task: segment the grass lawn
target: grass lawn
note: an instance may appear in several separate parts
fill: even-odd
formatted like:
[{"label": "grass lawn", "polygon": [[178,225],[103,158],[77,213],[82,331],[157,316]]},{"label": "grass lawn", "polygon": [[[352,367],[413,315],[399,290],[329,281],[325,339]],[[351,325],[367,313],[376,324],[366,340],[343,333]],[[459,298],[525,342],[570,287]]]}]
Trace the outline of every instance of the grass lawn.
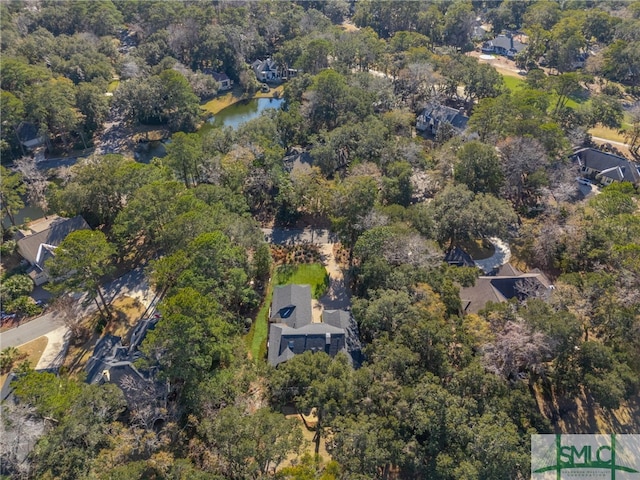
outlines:
[{"label": "grass lawn", "polygon": [[310,264],[294,265],[282,265],[276,270],[275,279],[275,284],[279,285],[298,284],[302,285],[306,284],[311,285],[312,297],[316,299],[320,298],[327,290],[329,282],[329,277],[324,265],[317,263]]},{"label": "grass lawn", "polygon": [[131,332],[132,328],[142,316],[146,309],[139,300],[126,296],[120,296],[112,302],[111,307],[116,317],[106,326],[105,333],[108,333],[125,338]]},{"label": "grass lawn", "polygon": [[218,96],[207,102],[200,107],[209,113],[210,113],[215,115],[225,108],[243,99],[243,97],[239,90],[235,90],[235,89],[224,94]]},{"label": "grass lawn", "polygon": [[[517,88],[525,84],[524,77],[514,76],[498,69],[499,73],[501,73],[506,86],[511,92],[515,92]],[[587,98],[583,98],[575,96],[576,97],[569,97],[566,102],[566,106],[570,108],[575,109],[582,105],[588,105],[591,99]],[[554,93],[550,95],[550,110],[553,109],[558,98],[556,94]]]},{"label": "grass lawn", "polygon": [[[19,356],[18,360],[14,363],[14,367],[16,367],[25,360],[28,361],[31,368],[35,368],[43,353],[48,343],[48,339],[45,335],[18,347]],[[0,386],[3,385],[8,375],[3,373],[0,377]]]},{"label": "grass lawn", "polygon": [[618,131],[620,130],[599,126],[587,130],[591,135],[613,141],[625,143],[624,135]]},{"label": "grass lawn", "polygon": [[[234,88],[234,89],[224,94],[218,96],[202,105],[201,108],[207,112],[214,115],[218,113],[222,110],[240,101],[248,98],[242,92],[240,88]],[[283,92],[284,86],[280,85],[275,88],[271,88],[269,92],[264,92],[258,91],[250,98],[271,98],[275,96],[281,96]]]},{"label": "grass lawn", "polygon": [[282,265],[277,268],[268,287],[264,302],[257,315],[255,321],[246,337],[246,343],[251,355],[252,359],[263,359],[266,355],[266,344],[269,326],[268,315],[273,293],[273,287],[278,285],[297,284],[310,284],[313,298],[319,298],[326,292],[329,282],[329,277],[324,265],[317,263],[312,264],[294,265]]},{"label": "grass lawn", "polygon": [[246,343],[252,359],[263,359],[266,355],[266,342],[268,335],[268,314],[273,292],[273,285],[270,283],[268,287],[264,302],[259,311],[253,324],[246,337]]},{"label": "grass lawn", "polygon": [[525,84],[525,81],[521,78],[516,77],[509,75],[503,74],[502,73],[503,80],[507,88],[512,92],[513,92],[520,86]]},{"label": "grass lawn", "polygon": [[144,306],[136,299],[126,296],[120,296],[113,301],[110,306],[115,317],[106,325],[104,325],[102,330],[97,331],[97,326],[101,321],[99,315],[94,312],[82,320],[82,324],[87,328],[88,334],[80,344],[71,342],[64,364],[69,373],[76,374],[83,372],[87,362],[91,356],[96,344],[103,335],[110,334],[121,336],[125,341],[127,336],[131,333],[132,328],[141,317],[145,310]]}]

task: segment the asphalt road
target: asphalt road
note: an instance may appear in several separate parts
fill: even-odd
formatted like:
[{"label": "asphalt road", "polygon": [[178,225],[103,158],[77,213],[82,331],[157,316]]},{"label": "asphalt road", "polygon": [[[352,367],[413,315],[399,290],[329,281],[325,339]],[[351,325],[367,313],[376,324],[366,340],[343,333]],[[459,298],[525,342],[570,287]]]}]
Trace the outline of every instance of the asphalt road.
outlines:
[{"label": "asphalt road", "polygon": [[[0,334],[0,348],[4,348],[10,346],[18,346],[33,340],[49,333],[64,324],[63,318],[58,318],[55,311],[51,311],[35,319],[27,322],[19,326],[6,331]],[[153,296],[149,290],[149,286],[144,275],[143,268],[139,267],[103,286],[107,300],[111,301],[120,295],[127,295],[141,300],[143,304],[148,305],[151,301]],[[83,315],[96,309],[95,304],[91,301],[84,310]],[[78,303],[82,302],[83,297],[78,297]]]},{"label": "asphalt road", "polygon": [[272,244],[285,245],[289,245],[309,243],[314,244],[324,244],[335,243],[337,240],[336,236],[327,229],[313,229],[309,228],[303,229],[290,229],[280,228],[270,229],[264,228],[261,229],[265,236],[266,241]]},{"label": "asphalt road", "polygon": [[25,343],[29,342],[49,333],[64,324],[63,320],[57,316],[55,312],[50,312],[24,324],[6,331],[0,334],[0,348],[3,349],[10,346],[16,347]]}]

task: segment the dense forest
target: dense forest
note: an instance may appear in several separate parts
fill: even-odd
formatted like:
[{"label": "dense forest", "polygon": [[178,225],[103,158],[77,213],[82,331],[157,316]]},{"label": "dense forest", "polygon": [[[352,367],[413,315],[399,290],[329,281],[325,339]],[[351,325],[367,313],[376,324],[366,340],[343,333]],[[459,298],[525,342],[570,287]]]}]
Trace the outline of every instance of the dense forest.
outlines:
[{"label": "dense forest", "polygon": [[[569,156],[575,148],[594,146],[590,128],[621,130],[630,159],[640,149],[640,2],[585,1],[282,1],[13,0],[1,3],[2,210],[11,218],[26,202],[63,217],[82,215],[92,229],[69,234],[50,263],[53,293],[87,292],[106,323],[112,315],[100,284],[115,271],[141,266],[161,299],[158,309],[161,319],[144,340],[136,366],[154,376],[146,391],[123,391],[113,384],[91,385],[81,375],[44,373],[21,367],[15,385],[16,404],[3,405],[4,431],[25,429],[34,422],[44,426],[25,462],[18,461],[8,440],[3,443],[2,460],[6,478],[81,479],[522,479],[530,477],[530,434],[568,431],[568,419],[580,406],[608,419],[622,407],[638,416],[640,381],[640,215],[638,185],[614,183],[585,199],[576,180],[578,168]],[[354,369],[345,356],[306,352],[274,368],[248,353],[246,336],[267,296],[276,261],[260,227],[274,225],[329,226],[339,240],[355,318],[364,348],[362,366]],[[542,271],[553,280],[553,288],[501,303],[489,303],[477,313],[465,314],[459,289],[473,285],[480,270],[443,263],[445,250],[492,236],[509,242],[519,268]],[[200,104],[215,97],[221,87],[207,71],[225,72],[247,99],[262,88],[250,63],[267,57],[298,73],[282,87],[283,108],[269,111],[237,128],[210,126]],[[486,38],[473,35],[479,17],[496,32],[517,31],[528,35],[528,48],[513,60],[523,72],[517,84],[471,54]],[[103,134],[109,122],[132,132],[160,129],[169,137],[165,156],[144,164],[109,146]],[[445,126],[432,136],[415,134],[416,116],[433,100],[469,115],[466,133]],[[71,166],[43,171],[25,151],[20,131],[32,125],[51,156],[95,148],[95,153]],[[25,310],[22,272],[3,272],[2,304]],[[282,413],[290,408],[306,415],[314,409],[313,450],[303,449],[303,423]],[[15,226],[3,229],[3,257],[13,254]],[[306,168],[290,167],[293,156],[309,158]],[[591,51],[579,69],[574,63]]]}]

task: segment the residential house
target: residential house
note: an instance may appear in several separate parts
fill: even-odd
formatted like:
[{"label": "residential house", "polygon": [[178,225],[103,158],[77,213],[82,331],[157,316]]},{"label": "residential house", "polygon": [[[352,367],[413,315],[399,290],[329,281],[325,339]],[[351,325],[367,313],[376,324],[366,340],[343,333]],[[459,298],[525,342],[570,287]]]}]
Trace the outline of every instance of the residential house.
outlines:
[{"label": "residential house", "polygon": [[578,163],[581,175],[585,178],[597,181],[605,185],[608,185],[615,182],[629,182],[635,185],[640,185],[640,166],[637,164],[623,157],[592,148],[583,148],[574,152],[569,158]]},{"label": "residential house", "polygon": [[21,122],[16,129],[15,133],[18,139],[23,155],[27,155],[29,153],[33,153],[36,161],[37,162],[45,160],[45,153],[46,137],[40,134],[36,125],[28,122]]},{"label": "residential house", "polygon": [[527,48],[526,44],[521,42],[517,37],[510,34],[500,34],[492,40],[483,43],[481,51],[486,54],[496,54],[506,56],[511,59],[512,59],[519,53],[523,51]]},{"label": "residential house", "polygon": [[145,376],[132,364],[142,356],[139,348],[149,331],[154,329],[160,318],[159,316],[153,316],[149,318],[142,319],[138,322],[131,333],[129,345],[125,347],[120,336],[105,335],[96,345],[86,367],[87,375],[86,382],[92,384],[102,384],[108,382],[116,383],[113,370],[116,369],[118,375],[127,373],[146,380]]},{"label": "residential house", "polygon": [[216,81],[219,85],[219,90],[224,91],[230,90],[233,86],[233,82],[226,73],[217,72],[210,69],[206,69],[202,72],[212,76]]},{"label": "residential house", "polygon": [[107,383],[112,383],[122,390],[129,407],[139,407],[143,404],[153,407],[147,410],[150,423],[163,419],[162,408],[166,402],[167,390],[165,385],[155,382],[149,372],[142,372],[135,366],[134,362],[142,357],[139,347],[149,331],[154,329],[159,320],[159,316],[152,317],[140,320],[133,330],[128,347],[123,344],[121,337],[112,335],[106,335],[98,341],[90,358],[85,368],[87,373],[86,382],[90,384],[99,385]]},{"label": "residential house", "polygon": [[297,76],[297,70],[279,65],[271,58],[267,58],[266,60],[255,60],[251,65],[258,81],[263,82],[279,82]]},{"label": "residential house", "polygon": [[323,312],[322,323],[313,323],[311,300],[311,289],[309,285],[286,285],[275,288],[269,313],[270,324],[268,348],[268,361],[273,367],[307,351],[318,352],[322,351],[331,356],[335,356],[340,352],[347,354],[353,363],[359,363],[361,349],[357,333],[357,327],[349,312],[338,310],[330,310]]},{"label": "residential house", "polygon": [[416,129],[420,131],[427,132],[435,136],[441,124],[447,123],[454,127],[456,133],[461,133],[466,129],[469,118],[465,115],[463,109],[457,110],[453,108],[445,106],[439,103],[429,103],[417,118],[416,125]]},{"label": "residential house", "polygon": [[27,272],[37,287],[49,281],[49,277],[45,269],[45,261],[54,255],[54,250],[66,237],[71,232],[90,228],[81,215],[70,219],[53,216],[31,223],[26,230],[19,231],[16,235],[18,252],[31,266]]},{"label": "residential house", "polygon": [[444,261],[452,266],[463,267],[477,267],[472,257],[464,250],[458,246],[454,246],[446,252]]},{"label": "residential house", "polygon": [[480,276],[476,281],[474,286],[462,288],[460,292],[463,314],[475,313],[484,308],[488,302],[504,302],[514,298],[521,301],[531,298],[545,298],[553,287],[548,278],[540,271],[536,269],[528,273],[521,272],[510,264],[505,264],[499,268],[495,275],[488,275]]}]

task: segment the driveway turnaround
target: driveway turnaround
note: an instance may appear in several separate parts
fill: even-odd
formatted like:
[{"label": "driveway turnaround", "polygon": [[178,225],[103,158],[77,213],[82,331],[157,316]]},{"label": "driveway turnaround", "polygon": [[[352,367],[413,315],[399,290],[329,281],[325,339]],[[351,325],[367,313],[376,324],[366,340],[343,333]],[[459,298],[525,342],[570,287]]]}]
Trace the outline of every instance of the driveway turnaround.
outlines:
[{"label": "driveway turnaround", "polygon": [[492,243],[495,248],[494,254],[489,258],[481,260],[474,260],[475,264],[487,274],[491,272],[495,269],[505,264],[510,260],[511,252],[508,244],[497,237],[490,237],[488,240]]}]

